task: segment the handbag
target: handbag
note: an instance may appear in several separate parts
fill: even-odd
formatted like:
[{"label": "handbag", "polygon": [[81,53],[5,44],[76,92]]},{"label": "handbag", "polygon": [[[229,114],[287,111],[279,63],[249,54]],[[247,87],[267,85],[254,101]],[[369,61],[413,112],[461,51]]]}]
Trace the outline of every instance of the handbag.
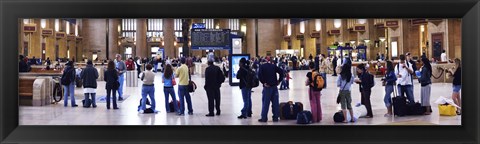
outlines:
[{"label": "handbag", "polygon": [[176,81],[174,76],[172,74],[172,86],[175,86],[176,85]]},{"label": "handbag", "polygon": [[456,116],[456,107],[452,105],[446,104],[447,105],[442,104],[440,105],[438,105],[439,114],[442,116]]},{"label": "handbag", "polygon": [[342,89],[340,89],[338,94],[337,97],[337,101],[336,101],[338,105],[341,101],[341,97],[340,96],[341,90],[343,90],[346,86],[347,83],[346,82]]},{"label": "handbag", "polygon": [[189,92],[193,92],[197,89],[197,85],[191,80],[191,75],[188,69],[189,79],[188,90]]}]

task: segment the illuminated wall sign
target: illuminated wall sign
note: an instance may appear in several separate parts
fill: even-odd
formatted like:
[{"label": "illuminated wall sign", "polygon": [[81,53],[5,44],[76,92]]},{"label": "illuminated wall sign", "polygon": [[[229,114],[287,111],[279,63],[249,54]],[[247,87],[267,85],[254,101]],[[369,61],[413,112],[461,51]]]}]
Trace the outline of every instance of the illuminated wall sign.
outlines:
[{"label": "illuminated wall sign", "polygon": [[53,29],[42,29],[42,35],[45,36],[53,36]]},{"label": "illuminated wall sign", "polygon": [[36,24],[25,24],[23,28],[25,33],[26,31],[27,33],[30,32],[36,32]]},{"label": "illuminated wall sign", "polygon": [[55,34],[56,38],[65,38],[66,36],[65,32],[56,32]]},{"label": "illuminated wall sign", "polygon": [[76,37],[77,42],[78,41],[82,41],[84,39],[81,37]]},{"label": "illuminated wall sign", "polygon": [[398,27],[399,26],[399,22],[396,20],[392,21],[386,21],[385,23],[385,27]]},{"label": "illuminated wall sign", "polygon": [[291,40],[290,36],[284,36],[283,39],[288,42],[289,41]]},{"label": "illuminated wall sign", "polygon": [[339,35],[340,34],[340,30],[338,29],[332,29],[334,30],[330,30],[329,33],[331,35]]},{"label": "illuminated wall sign", "polygon": [[366,31],[366,26],[364,25],[356,25],[358,26],[354,26],[353,31]]},{"label": "illuminated wall sign", "polygon": [[311,33],[311,38],[320,38],[320,32],[316,31]]},{"label": "illuminated wall sign", "polygon": [[192,29],[191,36],[191,44],[192,50],[210,50],[223,49],[227,50],[231,49],[230,29]]},{"label": "illuminated wall sign", "polygon": [[303,40],[304,39],[304,35],[302,34],[298,35],[295,37],[300,40]]},{"label": "illuminated wall sign", "polygon": [[412,25],[420,25],[427,24],[428,23],[426,19],[412,19],[411,21]]},{"label": "illuminated wall sign", "polygon": [[193,23],[192,25],[192,29],[206,29],[205,23]]},{"label": "illuminated wall sign", "polygon": [[69,34],[68,36],[67,34],[67,39],[70,40],[76,40],[76,36],[71,34]]}]

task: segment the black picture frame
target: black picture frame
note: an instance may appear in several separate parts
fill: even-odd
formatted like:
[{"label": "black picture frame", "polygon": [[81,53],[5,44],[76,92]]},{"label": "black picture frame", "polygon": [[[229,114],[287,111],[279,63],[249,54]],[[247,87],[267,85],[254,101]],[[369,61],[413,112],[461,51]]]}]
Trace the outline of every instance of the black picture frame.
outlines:
[{"label": "black picture frame", "polygon": [[[76,0],[8,0],[1,0],[0,5],[0,71],[0,142],[5,143],[101,143],[105,142],[120,143],[270,143],[446,143],[450,144],[459,143],[479,143],[479,100],[478,77],[480,25],[480,5],[477,0],[333,0],[215,0],[86,0],[82,1]],[[463,62],[462,81],[463,105],[462,126],[19,126],[18,89],[18,47],[18,18],[185,18],[187,17],[218,18],[362,18],[416,18],[420,17],[435,18],[462,18],[462,56]]]}]

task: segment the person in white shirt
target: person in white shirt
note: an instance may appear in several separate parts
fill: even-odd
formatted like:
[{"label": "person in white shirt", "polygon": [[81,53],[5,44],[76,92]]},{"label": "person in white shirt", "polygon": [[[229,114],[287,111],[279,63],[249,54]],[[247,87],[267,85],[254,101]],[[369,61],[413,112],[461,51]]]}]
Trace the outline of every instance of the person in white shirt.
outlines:
[{"label": "person in white shirt", "polygon": [[445,62],[448,61],[447,57],[446,52],[444,49],[441,55],[441,62]]},{"label": "person in white shirt", "polygon": [[413,88],[413,81],[411,73],[413,72],[412,64],[406,61],[406,58],[404,54],[400,55],[400,62],[395,68],[395,74],[397,77],[397,82],[396,80],[398,91],[398,95],[404,97],[404,94],[406,94],[409,101],[410,102],[416,102],[414,101]]}]

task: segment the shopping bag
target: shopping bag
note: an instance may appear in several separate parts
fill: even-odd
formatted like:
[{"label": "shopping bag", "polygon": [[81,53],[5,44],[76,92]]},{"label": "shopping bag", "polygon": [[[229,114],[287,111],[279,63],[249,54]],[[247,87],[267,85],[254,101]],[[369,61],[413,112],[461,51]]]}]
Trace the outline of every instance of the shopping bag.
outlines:
[{"label": "shopping bag", "polygon": [[442,116],[456,116],[456,107],[452,105],[447,104],[445,105],[438,105],[439,113]]}]

